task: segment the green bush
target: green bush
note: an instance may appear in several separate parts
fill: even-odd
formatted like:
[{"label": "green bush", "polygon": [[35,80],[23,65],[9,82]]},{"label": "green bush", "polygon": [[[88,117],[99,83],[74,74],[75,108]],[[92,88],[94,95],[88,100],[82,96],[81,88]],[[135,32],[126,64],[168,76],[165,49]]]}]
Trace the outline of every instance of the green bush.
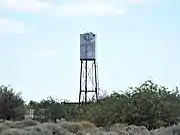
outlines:
[{"label": "green bush", "polygon": [[133,88],[130,88],[130,90],[120,94],[115,92],[108,96],[104,99],[103,100],[96,103],[93,103],[82,109],[80,109],[79,114],[80,118],[78,119],[85,119],[96,124],[98,126],[108,127],[116,123],[126,123],[129,125],[145,126],[149,129],[154,129],[158,128],[162,126],[166,126],[164,127],[170,126],[179,122],[180,114],[180,97],[178,92],[170,91],[166,88],[163,86],[159,86],[151,81],[145,81],[141,86]]},{"label": "green bush", "polygon": [[[7,87],[4,86],[0,87],[0,118],[10,120],[21,120],[24,116],[25,108],[30,109],[34,109],[34,115],[33,120],[29,119],[26,119],[22,121],[15,122],[5,121],[5,123],[0,125],[0,130],[1,130],[7,127],[14,128],[23,128],[29,126],[33,126],[37,127],[41,125],[39,122],[43,123],[46,122],[57,122],[57,119],[61,119],[63,118],[68,121],[72,121],[72,123],[64,122],[58,122],[60,128],[66,129],[68,132],[72,132],[76,133],[85,128],[92,128],[93,130],[97,127],[103,127],[107,130],[112,129],[112,125],[119,123],[123,123],[127,125],[145,126],[149,129],[156,129],[160,127],[168,127],[177,123],[180,122],[180,96],[178,91],[171,91],[164,86],[158,85],[150,80],[143,82],[139,87],[132,87],[126,91],[120,93],[114,92],[109,95],[105,95],[97,102],[91,102],[88,106],[66,105],[59,101],[51,97],[45,100],[45,99],[39,102],[32,101],[25,107],[24,101],[19,94],[15,94],[15,92]],[[80,122],[80,123],[76,121],[89,121],[87,122]],[[89,123],[95,123],[92,125]],[[51,128],[54,126],[51,124]]]},{"label": "green bush", "polygon": [[24,101],[21,96],[21,93],[16,93],[15,94],[14,89],[13,89],[8,86],[0,86],[0,119],[13,120],[19,120],[23,119],[25,114],[25,110]]}]

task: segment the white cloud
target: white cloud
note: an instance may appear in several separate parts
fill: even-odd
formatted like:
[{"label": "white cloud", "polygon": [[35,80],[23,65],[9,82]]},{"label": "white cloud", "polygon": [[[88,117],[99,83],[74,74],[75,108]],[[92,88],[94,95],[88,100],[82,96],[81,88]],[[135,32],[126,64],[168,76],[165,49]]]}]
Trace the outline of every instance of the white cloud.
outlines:
[{"label": "white cloud", "polygon": [[[140,4],[155,1],[153,0],[72,0],[65,3],[67,4],[58,4],[59,1],[51,0],[0,0],[0,8],[5,8],[14,11],[19,11],[32,12],[36,13],[39,12],[48,11],[45,13],[50,13],[48,12],[54,13],[61,16],[99,16],[116,15],[120,15],[125,13],[125,11],[126,5],[131,4]],[[155,0],[158,1],[160,0]]]},{"label": "white cloud", "polygon": [[82,16],[80,15],[87,16],[98,16],[111,15],[124,14],[124,9],[118,6],[116,6],[118,1],[125,1],[123,0],[73,0],[69,2],[66,2],[66,4],[59,4],[54,2],[56,1],[52,0],[0,0],[0,7],[6,8],[13,11],[19,11],[34,12],[38,13],[37,12],[47,11],[47,13],[50,12],[55,12],[55,14],[59,15],[68,16],[66,15],[75,16]]},{"label": "white cloud", "polygon": [[57,53],[53,50],[44,50],[42,51],[36,52],[32,54],[33,56],[44,57],[52,57],[57,55]]},{"label": "white cloud", "polygon": [[58,15],[63,16],[106,16],[117,15],[121,15],[125,13],[125,12],[124,8],[116,5],[118,4],[114,2],[116,1],[110,0],[75,0],[72,2],[70,2],[66,4],[62,5],[58,8]]},{"label": "white cloud", "polygon": [[51,8],[52,7],[52,3],[51,1],[47,1],[33,0],[0,0],[0,7],[10,9],[8,10],[16,11],[20,11],[35,12],[39,12],[47,10]]},{"label": "white cloud", "polygon": [[25,32],[26,32],[27,28],[24,22],[19,21],[8,18],[0,18],[0,34],[21,34]]}]

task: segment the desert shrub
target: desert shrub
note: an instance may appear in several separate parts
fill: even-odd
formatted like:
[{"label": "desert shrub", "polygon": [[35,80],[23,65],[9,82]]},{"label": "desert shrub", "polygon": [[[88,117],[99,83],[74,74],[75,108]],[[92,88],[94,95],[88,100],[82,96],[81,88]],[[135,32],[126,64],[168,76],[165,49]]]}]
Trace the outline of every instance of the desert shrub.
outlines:
[{"label": "desert shrub", "polygon": [[[103,130],[95,129],[97,130],[85,131],[84,130],[83,135],[105,135],[107,132]],[[78,134],[80,134],[79,132]]]},{"label": "desert shrub", "polygon": [[1,135],[22,135],[26,133],[25,131],[21,129],[17,129],[13,128],[14,129],[9,128],[11,129],[3,130],[1,133]]},{"label": "desert shrub", "polygon": [[109,130],[112,131],[122,130],[124,127],[129,126],[127,124],[115,123],[117,124],[113,124],[110,128]]},{"label": "desert shrub", "polygon": [[2,132],[4,130],[8,129],[9,127],[5,125],[1,124],[0,125],[0,132]]},{"label": "desert shrub", "polygon": [[[80,131],[76,134],[79,135],[126,135],[124,134],[123,133],[125,132],[122,132],[122,134],[117,133],[116,131],[107,131],[99,129],[94,129],[96,130],[86,131]],[[128,135],[128,134],[127,133],[127,135]]]},{"label": "desert shrub", "polygon": [[83,130],[83,127],[81,123],[79,122],[60,122],[62,123],[58,123],[58,125],[67,130],[70,132],[76,133],[80,130]]},{"label": "desert shrub", "polygon": [[80,123],[82,126],[84,130],[92,130],[97,128],[94,124],[87,121],[81,121]]},{"label": "desert shrub", "polygon": [[25,119],[19,122],[26,127],[29,126],[34,126],[40,123],[31,119]]},{"label": "desert shrub", "polygon": [[30,126],[34,126],[40,123],[35,121],[34,121],[30,119],[25,119],[21,121],[12,122],[14,121],[6,121],[2,123],[1,122],[1,126],[7,127],[10,128],[24,128]]},{"label": "desert shrub", "polygon": [[162,128],[156,129],[151,131],[151,135],[180,135],[180,125],[178,124],[179,125],[174,125],[170,127],[165,127],[167,128],[164,127],[160,127]]},{"label": "desert shrub", "polygon": [[64,127],[58,126],[57,127],[55,133],[57,135],[74,135],[74,133],[69,131],[68,130],[63,128]]},{"label": "desert shrub", "polygon": [[[53,132],[55,132],[57,127],[58,126],[54,123],[44,123],[40,126],[43,128],[46,128]],[[36,125],[36,127],[37,127],[37,126]]]},{"label": "desert shrub", "polygon": [[77,133],[80,132],[81,133],[85,131],[90,131],[98,128],[93,124],[87,121],[75,122],[60,121],[56,124],[59,126],[68,131],[73,133]]},{"label": "desert shrub", "polygon": [[70,135],[72,131],[73,133],[73,131],[69,126],[65,126],[67,127],[65,128],[60,125],[53,123],[45,123],[41,125],[43,126],[42,127],[47,129],[51,131],[51,133],[58,135]]},{"label": "desert shrub", "polygon": [[[107,132],[103,135],[120,135],[118,133],[113,131],[108,131],[110,132]],[[123,135],[122,133],[121,135]]]},{"label": "desert shrub", "polygon": [[139,135],[148,135],[151,133],[149,131],[146,127],[142,126],[138,126],[140,127],[132,125],[130,126],[125,127],[121,130],[124,131],[130,134]]},{"label": "desert shrub", "polygon": [[6,121],[0,124],[3,125],[9,128],[15,128],[16,126],[16,122],[10,121]]},{"label": "desert shrub", "polygon": [[[0,134],[3,135],[179,135],[180,131],[180,127],[179,125],[175,125],[170,127],[164,127],[157,129],[149,131],[146,127],[142,126],[129,125],[123,124],[118,123],[113,125],[108,131],[103,128],[98,128],[93,124],[86,121],[80,122],[69,122],[49,123],[45,123],[41,124],[39,123],[36,125],[29,126],[27,123],[28,126],[23,128],[17,128],[11,125],[18,122],[10,122],[8,121],[7,123],[2,126],[2,122],[1,124],[2,128],[1,127]],[[8,124],[11,126],[5,126],[5,125],[9,125]]]},{"label": "desert shrub", "polygon": [[31,128],[26,129],[28,128],[25,129],[25,133],[27,134],[31,134],[42,135],[53,135],[52,131],[46,128],[42,128],[41,126],[35,126]]}]

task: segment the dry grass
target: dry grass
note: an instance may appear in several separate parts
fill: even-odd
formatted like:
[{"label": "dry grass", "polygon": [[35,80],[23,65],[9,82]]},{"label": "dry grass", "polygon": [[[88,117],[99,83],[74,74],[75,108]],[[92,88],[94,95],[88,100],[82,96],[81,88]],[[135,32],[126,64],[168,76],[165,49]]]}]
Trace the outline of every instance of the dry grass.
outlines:
[{"label": "dry grass", "polygon": [[73,122],[59,121],[56,123],[44,123],[42,124],[38,122],[28,119],[24,119],[26,120],[14,122],[10,121],[6,121],[2,123],[0,123],[0,131],[1,135],[180,135],[180,125],[172,126],[174,127],[156,129],[156,130],[149,131],[144,127],[143,126],[139,127],[132,125],[133,126],[128,126],[124,124],[117,124],[113,125],[107,132],[104,128],[98,128],[93,124],[89,122],[85,121],[77,122]]}]

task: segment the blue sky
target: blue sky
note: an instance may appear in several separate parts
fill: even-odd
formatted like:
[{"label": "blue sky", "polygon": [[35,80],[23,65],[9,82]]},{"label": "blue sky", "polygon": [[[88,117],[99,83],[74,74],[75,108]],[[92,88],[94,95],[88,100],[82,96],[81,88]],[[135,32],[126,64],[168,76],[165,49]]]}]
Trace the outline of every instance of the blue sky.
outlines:
[{"label": "blue sky", "polygon": [[23,98],[27,101],[32,99],[38,101],[49,96],[53,96],[59,99],[68,99],[73,101],[78,100],[79,84],[80,58],[80,46],[79,39],[80,34],[87,31],[91,31],[97,34],[97,56],[100,88],[107,91],[109,93],[113,91],[125,90],[130,86],[137,86],[147,79],[153,79],[157,84],[165,85],[170,88],[174,88],[180,85],[180,17],[180,0],[87,0],[12,0],[0,0],[0,59],[1,63],[0,78],[0,83],[6,85],[10,84],[17,91],[21,91]]}]

